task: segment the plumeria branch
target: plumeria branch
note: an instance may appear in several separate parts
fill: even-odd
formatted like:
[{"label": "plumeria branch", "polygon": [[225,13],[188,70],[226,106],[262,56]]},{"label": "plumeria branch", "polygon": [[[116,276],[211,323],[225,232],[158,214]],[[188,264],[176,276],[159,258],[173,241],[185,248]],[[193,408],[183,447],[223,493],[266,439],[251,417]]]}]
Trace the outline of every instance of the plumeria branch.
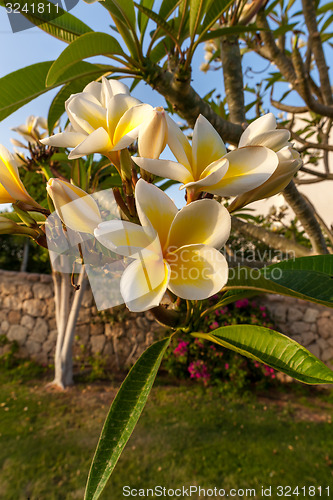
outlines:
[{"label": "plumeria branch", "polygon": [[255,238],[276,249],[281,250],[285,252],[294,252],[296,257],[300,257],[312,255],[313,253],[310,249],[305,247],[282,236],[275,234],[268,230],[258,226],[249,223],[245,223],[239,219],[232,215],[232,228],[238,232]]}]

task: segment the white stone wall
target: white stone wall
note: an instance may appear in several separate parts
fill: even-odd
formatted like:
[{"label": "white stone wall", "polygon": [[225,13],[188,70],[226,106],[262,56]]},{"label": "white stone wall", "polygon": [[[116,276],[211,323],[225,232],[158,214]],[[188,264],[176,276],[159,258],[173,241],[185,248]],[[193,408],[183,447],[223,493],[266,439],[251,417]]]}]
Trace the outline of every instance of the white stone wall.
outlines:
[{"label": "white stone wall", "polygon": [[[17,341],[20,355],[33,359],[43,364],[52,364],[57,333],[54,312],[53,285],[51,276],[27,273],[20,273],[0,270],[0,334],[5,334],[10,341]],[[133,314],[124,309],[119,313],[110,309],[104,316],[98,313],[90,290],[86,290],[84,296],[75,333],[74,354],[77,364],[89,363],[92,357],[101,355],[114,370],[121,370],[133,363],[145,349],[150,344],[165,331],[156,323],[151,313]],[[277,326],[277,330],[288,335],[304,346],[326,363],[333,366],[333,310],[326,307],[287,297],[271,295],[260,297],[260,303],[266,306]]]},{"label": "white stone wall", "polygon": [[[22,357],[31,358],[42,364],[49,364],[54,362],[54,356],[57,333],[54,310],[53,285],[51,276],[27,273],[20,273],[0,270],[0,334],[5,334],[10,341],[16,341],[19,346],[19,353]],[[119,313],[112,310],[107,311],[104,316],[97,313],[91,292],[88,288],[84,295],[75,332],[74,350],[74,359],[77,364],[89,364],[93,356],[101,356],[106,359],[109,366],[116,370],[121,370],[133,363],[164,329],[157,324],[151,314],[134,314],[122,309],[120,322],[114,322]]]},{"label": "white stone wall", "polygon": [[259,299],[267,308],[279,331],[289,336],[304,346],[317,357],[327,364],[333,367],[333,309],[298,299],[276,295],[268,295]]}]

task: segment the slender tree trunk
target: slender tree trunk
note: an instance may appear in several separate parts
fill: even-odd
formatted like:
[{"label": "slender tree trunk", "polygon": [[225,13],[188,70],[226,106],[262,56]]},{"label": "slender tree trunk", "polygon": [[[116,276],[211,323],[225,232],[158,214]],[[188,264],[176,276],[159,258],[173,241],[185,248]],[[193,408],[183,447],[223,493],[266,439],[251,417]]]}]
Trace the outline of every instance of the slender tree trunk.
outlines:
[{"label": "slender tree trunk", "polygon": [[62,376],[62,382],[65,387],[73,384],[73,343],[76,324],[84,293],[87,283],[87,279],[84,267],[82,267],[78,281],[79,289],[75,291],[70,312],[68,317],[61,354]]},{"label": "slender tree trunk", "polygon": [[22,272],[26,272],[28,263],[29,253],[30,244],[29,239],[25,239],[23,251],[23,256],[20,268],[21,273]]},{"label": "slender tree trunk", "polygon": [[87,284],[87,280],[84,267],[82,267],[78,281],[79,288],[74,293],[72,303],[70,302],[71,294],[71,287],[70,276],[66,273],[53,272],[53,277],[55,296],[55,311],[58,334],[57,337],[55,355],[55,374],[52,384],[63,389],[73,384],[73,370],[72,347],[77,319],[81,305],[84,292]]}]

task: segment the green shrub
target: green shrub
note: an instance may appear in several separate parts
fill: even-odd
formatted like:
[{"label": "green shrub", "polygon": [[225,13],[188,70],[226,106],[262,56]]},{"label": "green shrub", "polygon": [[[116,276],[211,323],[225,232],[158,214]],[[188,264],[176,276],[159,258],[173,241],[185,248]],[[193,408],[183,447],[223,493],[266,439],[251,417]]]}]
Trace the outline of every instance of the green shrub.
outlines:
[{"label": "green shrub", "polygon": [[[224,394],[235,394],[254,386],[261,389],[276,383],[276,374],[272,368],[244,357],[234,352],[198,338],[194,338],[189,334],[183,334],[179,337],[174,338],[171,349],[167,353],[163,366],[168,373],[180,379],[187,379],[208,385],[217,385]],[[247,299],[242,299],[228,306],[219,309],[208,315],[202,320],[197,331],[208,332],[222,326],[237,324],[253,324],[273,328],[274,326],[265,307]],[[208,307],[219,301],[219,296],[215,296],[207,301]]]}]

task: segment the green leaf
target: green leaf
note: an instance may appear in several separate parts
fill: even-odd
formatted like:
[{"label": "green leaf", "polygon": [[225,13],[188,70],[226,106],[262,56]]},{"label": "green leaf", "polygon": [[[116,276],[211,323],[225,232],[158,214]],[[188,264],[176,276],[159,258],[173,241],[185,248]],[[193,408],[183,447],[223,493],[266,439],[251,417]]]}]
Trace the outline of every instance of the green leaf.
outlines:
[{"label": "green leaf", "polygon": [[48,61],[46,62],[38,63],[18,70],[5,76],[0,79],[0,120],[2,120],[25,104],[47,91],[45,84],[46,75],[53,62],[54,61]]},{"label": "green leaf", "polygon": [[317,14],[323,13],[330,12],[333,10],[333,2],[328,2],[320,6],[317,10]]},{"label": "green leaf", "polygon": [[207,5],[206,14],[202,24],[200,28],[200,34],[205,35],[208,30],[212,27],[221,16],[234,2],[234,0],[210,0]]},{"label": "green leaf", "polygon": [[189,25],[190,35],[193,40],[195,36],[197,31],[197,28],[201,21],[205,11],[206,4],[206,0],[190,0],[190,21]]},{"label": "green leaf", "polygon": [[88,480],[85,496],[85,500],[97,500],[105,486],[140,416],[148,397],[164,354],[170,342],[170,337],[152,344],[142,355],[132,368],[118,392],[112,404],[104,425],[92,464]]},{"label": "green leaf", "polygon": [[102,6],[108,10],[116,26],[116,31],[120,34],[128,49],[131,55],[135,58],[138,54],[138,50],[135,41],[133,37],[133,33],[128,29],[128,25],[124,22],[124,18],[122,13],[112,0],[105,0],[101,2]]},{"label": "green leaf", "polygon": [[138,4],[135,1],[134,3],[138,9],[139,10],[145,14],[156,23],[159,28],[160,28],[166,33],[177,43],[178,34],[177,33],[165,19],[158,14],[142,5]]},{"label": "green leaf", "polygon": [[[15,5],[19,4],[21,8],[27,5],[28,15],[26,12],[20,11],[23,16],[35,25],[52,36],[65,42],[69,43],[76,39],[80,35],[93,31],[91,28],[71,14],[67,12],[60,7],[55,5],[48,0],[16,0]],[[0,6],[4,7],[8,0],[0,0]],[[43,4],[43,12],[39,12],[38,5]]]},{"label": "green leaf", "polygon": [[55,87],[79,78],[81,79],[88,76],[95,78],[106,73],[111,70],[109,66],[103,65],[95,65],[82,61],[74,65],[68,70],[63,73],[61,81],[50,87],[46,87],[45,83],[48,72],[54,61],[48,61],[31,65],[11,73],[0,79],[0,121],[2,120],[21,107],[32,100]]},{"label": "green leaf", "polygon": [[[140,11],[139,11],[137,16],[138,22],[138,26],[140,31],[141,37],[141,39],[143,39],[146,29],[148,23],[149,17],[144,14]],[[139,4],[151,10],[152,9],[154,4],[154,0],[141,0]]]},{"label": "green leaf", "polygon": [[136,19],[133,0],[112,0],[112,1],[117,7],[122,14],[126,22],[133,32],[135,32],[136,26]]},{"label": "green leaf", "polygon": [[159,11],[159,16],[163,18],[164,19],[168,19],[169,17],[176,8],[181,2],[181,0],[163,0]]},{"label": "green leaf", "polygon": [[228,291],[223,297],[218,306],[225,305],[245,296],[249,296],[246,291],[247,289],[252,296],[254,291],[266,293],[276,293],[282,295],[290,296],[317,303],[333,308],[333,255],[320,255],[318,256],[302,257],[295,259],[281,262],[258,270],[245,267],[243,268],[235,268],[236,272],[235,276],[230,276],[226,287]]},{"label": "green leaf", "polygon": [[222,36],[226,36],[236,34],[241,34],[251,32],[257,32],[258,28],[254,25],[253,24],[249,26],[234,26],[221,28],[214,30],[208,32],[200,36],[200,42],[202,42],[216,38],[220,38]]},{"label": "green leaf", "polygon": [[299,257],[299,258],[282,261],[278,263],[266,267],[271,270],[277,268],[282,269],[301,270],[314,271],[330,275],[333,275],[333,255],[315,255],[317,256]]},{"label": "green leaf", "polygon": [[111,57],[115,54],[123,56],[124,53],[120,45],[116,39],[110,35],[104,33],[92,32],[81,36],[69,45],[60,55],[50,68],[46,82],[47,86],[53,85],[62,78],[64,71],[67,70],[76,63],[90,57],[99,55],[103,55]]},{"label": "green leaf", "polygon": [[322,384],[333,383],[333,372],[329,368],[306,349],[290,338],[278,332],[267,328],[251,325],[234,325],[219,328],[207,334],[199,333],[192,333],[193,336],[209,340],[229,349],[237,352],[247,357],[264,363],[271,367],[307,384]]}]

